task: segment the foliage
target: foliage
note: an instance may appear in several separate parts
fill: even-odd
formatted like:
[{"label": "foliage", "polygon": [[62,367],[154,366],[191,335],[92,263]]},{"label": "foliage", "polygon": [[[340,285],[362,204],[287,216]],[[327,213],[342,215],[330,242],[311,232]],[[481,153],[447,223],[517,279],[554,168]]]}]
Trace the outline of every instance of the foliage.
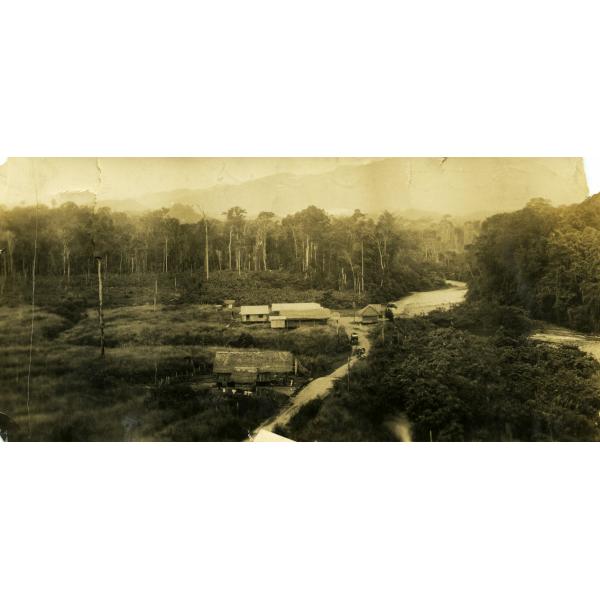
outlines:
[{"label": "foliage", "polygon": [[288,424],[284,435],[297,440],[389,440],[392,435],[386,423],[397,414],[404,414],[411,423],[414,439],[439,441],[504,440],[595,440],[599,438],[598,417],[600,398],[598,391],[599,364],[574,347],[557,347],[530,340],[523,334],[530,326],[521,313],[509,307],[479,303],[426,317],[401,319],[386,324],[385,342],[377,338],[365,364],[352,370],[350,393],[345,382],[337,384],[333,393],[320,403],[306,409]]},{"label": "foliage", "polygon": [[[446,275],[456,276],[461,269],[461,255],[467,226],[432,220],[409,221],[385,212],[375,219],[356,210],[352,216],[332,216],[314,205],[279,220],[273,213],[264,212],[251,219],[240,207],[232,207],[219,219],[200,216],[196,219],[182,206],[134,215],[69,202],[55,208],[22,206],[10,209],[0,207],[0,248],[4,249],[0,265],[2,280],[0,295],[21,293],[21,301],[26,299],[33,264],[34,242],[33,231],[37,231],[36,276],[52,278],[62,291],[80,292],[82,280],[91,293],[96,285],[95,256],[102,257],[102,268],[108,303],[125,303],[128,293],[137,304],[141,298],[126,287],[112,297],[110,288],[126,275],[145,283],[144,302],[152,302],[156,280],[163,301],[177,304],[200,302],[221,303],[225,297],[234,297],[238,302],[254,300],[258,302],[287,300],[300,290],[326,290],[325,303],[342,308],[364,300],[377,302],[399,297],[409,291],[437,287]],[[240,297],[248,288],[254,290],[250,295]],[[221,274],[236,274],[234,279]],[[248,279],[248,273],[260,276]],[[207,285],[215,279],[218,285]]]},{"label": "foliage", "polygon": [[585,331],[600,331],[600,195],[596,195],[579,204],[554,208],[547,202],[539,199],[531,201],[524,209],[513,213],[496,215],[483,224],[481,235],[470,249],[469,260],[471,265],[470,294],[471,298],[494,299],[500,303],[521,306],[534,317],[566,325]]}]

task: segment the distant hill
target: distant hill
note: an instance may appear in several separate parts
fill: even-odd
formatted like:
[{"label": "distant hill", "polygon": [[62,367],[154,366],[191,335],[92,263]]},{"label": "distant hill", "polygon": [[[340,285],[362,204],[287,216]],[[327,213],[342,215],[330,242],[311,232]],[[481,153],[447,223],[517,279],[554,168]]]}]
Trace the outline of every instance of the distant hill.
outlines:
[{"label": "distant hill", "polygon": [[[341,166],[328,172],[304,175],[280,173],[234,184],[217,185],[203,189],[178,189],[147,194],[132,198],[99,199],[98,206],[109,206],[114,210],[135,212],[176,207],[174,212],[186,215],[186,220],[195,220],[190,208],[216,217],[232,206],[242,206],[251,216],[267,209],[281,216],[298,211],[312,204],[321,207],[334,214],[350,214],[357,208],[372,215],[386,209],[393,212],[424,216],[450,214],[461,216],[474,215],[482,216],[522,208],[532,197],[545,197],[556,205],[581,201],[587,197],[588,191],[582,160],[577,158],[392,158],[375,160],[366,164]],[[86,191],[64,191],[54,198],[54,202],[74,201],[82,205],[94,202],[94,194]]]}]

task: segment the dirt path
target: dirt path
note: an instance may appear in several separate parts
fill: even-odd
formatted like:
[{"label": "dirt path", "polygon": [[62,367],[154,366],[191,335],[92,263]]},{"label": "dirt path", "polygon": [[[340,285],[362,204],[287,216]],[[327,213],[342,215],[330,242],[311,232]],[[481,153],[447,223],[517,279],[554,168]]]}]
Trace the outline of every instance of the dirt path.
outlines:
[{"label": "dirt path", "polygon": [[[436,309],[449,308],[464,301],[467,291],[467,286],[464,282],[446,280],[448,287],[430,291],[413,293],[394,302],[396,306],[394,310],[396,318],[409,317],[426,314]],[[302,406],[320,397],[326,396],[332,389],[335,381],[347,376],[349,368],[359,359],[353,356],[349,362],[339,367],[330,374],[313,380],[292,397],[292,402],[282,411],[258,427],[251,435],[255,436],[260,429],[271,431],[278,425],[283,426],[295,415]],[[367,334],[374,326],[368,326],[353,322],[355,317],[340,317],[340,325],[344,326],[348,334],[357,333],[359,340],[358,346],[364,348],[368,355],[371,345]]]},{"label": "dirt path", "polygon": [[[288,423],[291,417],[304,405],[320,397],[326,396],[332,389],[335,381],[347,376],[349,366],[351,367],[359,358],[353,357],[348,362],[339,367],[331,373],[327,375],[313,380],[300,390],[292,399],[292,403],[270,420],[258,427],[253,434],[254,435],[261,429],[265,429],[271,431],[278,425],[282,426]],[[344,326],[348,334],[357,333],[359,340],[358,347],[364,347],[367,355],[371,345],[367,334],[369,330],[368,326],[362,325],[354,322],[354,317],[340,317],[340,326]]]}]

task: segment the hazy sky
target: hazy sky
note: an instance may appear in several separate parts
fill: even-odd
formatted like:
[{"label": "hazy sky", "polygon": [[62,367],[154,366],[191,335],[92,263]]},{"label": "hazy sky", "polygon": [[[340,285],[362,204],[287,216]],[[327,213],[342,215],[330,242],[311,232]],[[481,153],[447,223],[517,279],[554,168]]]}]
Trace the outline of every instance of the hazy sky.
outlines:
[{"label": "hazy sky", "polygon": [[[232,185],[278,173],[290,173],[300,175],[325,173],[343,165],[359,165],[379,159],[357,158],[101,158],[9,158],[0,168],[0,204],[13,205],[35,202],[35,181],[40,202],[48,202],[56,195],[66,191],[76,192],[88,190],[96,194],[99,201],[138,197],[149,193],[181,189],[202,189],[221,184]],[[600,192],[600,158],[587,158],[584,162],[590,193]],[[429,193],[443,203],[447,187]],[[425,191],[429,180],[419,183]],[[423,208],[440,208],[436,206],[426,206],[422,198]]]},{"label": "hazy sky", "polygon": [[93,158],[9,158],[0,169],[0,202],[11,205],[35,201],[34,175],[37,182],[39,200],[45,202],[60,192],[89,190],[97,194],[99,200],[140,196],[147,193],[185,188],[190,189],[201,189],[220,184],[233,184],[282,172],[298,174],[319,173],[334,170],[337,166],[367,163],[373,159],[351,158],[103,158],[97,160]]}]

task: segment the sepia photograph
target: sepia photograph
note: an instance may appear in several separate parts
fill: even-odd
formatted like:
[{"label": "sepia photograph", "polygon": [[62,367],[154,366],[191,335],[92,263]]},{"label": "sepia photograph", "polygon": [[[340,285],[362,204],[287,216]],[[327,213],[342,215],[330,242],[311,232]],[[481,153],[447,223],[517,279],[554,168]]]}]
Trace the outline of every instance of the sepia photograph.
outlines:
[{"label": "sepia photograph", "polygon": [[600,130],[597,38],[600,8],[585,0],[546,2],[295,0],[154,1],[21,0],[2,4],[0,100],[0,594],[10,600],[198,600],[375,600],[406,597],[412,600],[584,600],[598,596],[600,420]]},{"label": "sepia photograph", "polygon": [[9,158],[0,169],[0,428],[3,441],[47,441],[325,442],[598,441],[600,434],[600,198],[590,190],[583,158],[431,158]]}]

